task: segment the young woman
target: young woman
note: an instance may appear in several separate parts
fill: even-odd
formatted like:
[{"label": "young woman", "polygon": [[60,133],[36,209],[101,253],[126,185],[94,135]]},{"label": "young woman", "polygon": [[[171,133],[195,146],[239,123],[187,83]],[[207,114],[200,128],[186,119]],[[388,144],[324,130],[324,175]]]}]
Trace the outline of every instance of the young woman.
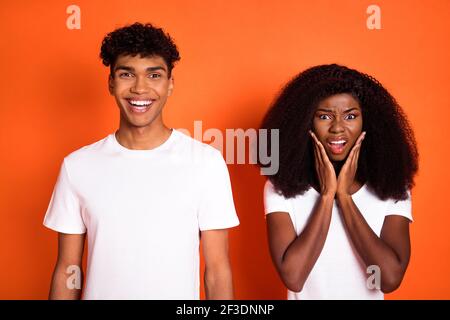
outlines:
[{"label": "young woman", "polygon": [[288,299],[384,299],[384,293],[391,292],[399,287],[408,265],[410,254],[409,224],[412,220],[410,189],[414,186],[413,178],[418,169],[418,154],[413,133],[403,112],[395,100],[379,82],[370,76],[346,67],[334,64],[313,67],[301,73],[286,86],[263,120],[263,129],[280,129],[279,152],[279,171],[268,179],[264,192],[265,208],[270,252],[275,266],[288,291]]}]

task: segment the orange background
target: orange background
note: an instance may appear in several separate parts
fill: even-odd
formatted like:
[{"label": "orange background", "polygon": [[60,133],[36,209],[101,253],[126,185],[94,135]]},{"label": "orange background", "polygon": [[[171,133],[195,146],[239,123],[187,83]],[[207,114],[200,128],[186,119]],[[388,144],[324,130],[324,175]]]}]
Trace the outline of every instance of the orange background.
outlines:
[{"label": "orange background", "polygon": [[[369,1],[363,0],[327,1],[323,0],[307,1],[210,1],[3,1],[0,5],[0,27],[2,38],[0,54],[1,71],[0,142],[1,157],[0,176],[0,299],[46,299],[57,250],[57,234],[43,227],[42,222],[63,157],[72,151],[101,139],[118,127],[118,110],[107,90],[108,71],[98,58],[100,43],[106,32],[135,21],[150,22],[163,27],[173,36],[181,52],[182,60],[174,69],[175,90],[164,110],[166,124],[172,127],[193,130],[194,120],[203,120],[203,128],[257,128],[269,105],[284,83],[301,70],[314,65],[336,62],[367,72],[380,80],[402,105],[414,128],[420,152],[420,170],[413,193],[412,255],[410,265],[400,289],[385,297],[389,299],[450,298],[450,206],[448,191],[450,175],[446,159],[449,155],[450,84],[449,34],[450,0]],[[240,299],[285,299],[286,293],[269,258],[263,214],[262,190],[264,179],[253,165],[229,165],[236,207],[242,224],[231,232],[230,246],[236,295]],[[381,30],[367,30],[367,7],[374,3],[381,7]],[[81,30],[68,30],[66,7],[76,3],[81,9]]]}]

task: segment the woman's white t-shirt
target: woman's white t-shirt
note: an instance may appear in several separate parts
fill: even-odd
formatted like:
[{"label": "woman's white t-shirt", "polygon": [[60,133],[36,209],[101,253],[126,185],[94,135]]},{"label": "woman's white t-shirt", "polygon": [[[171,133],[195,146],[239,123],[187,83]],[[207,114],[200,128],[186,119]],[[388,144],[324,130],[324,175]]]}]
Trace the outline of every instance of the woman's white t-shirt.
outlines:
[{"label": "woman's white t-shirt", "polygon": [[80,234],[87,232],[88,246],[88,258],[83,299],[199,299],[199,231],[234,227],[239,224],[233,201],[230,180],[226,164],[220,152],[212,147],[197,141],[174,129],[169,138],[161,145],[151,150],[131,150],[120,145],[113,134],[95,143],[77,150],[65,158],[44,220],[44,225],[61,233]]},{"label": "woman's white t-shirt", "polygon": [[[331,220],[326,240],[320,255],[306,281],[301,292],[295,292],[288,290],[288,299],[385,299],[382,291],[378,289],[373,289],[369,278],[373,273],[372,269],[367,270],[362,260],[357,253],[347,232],[335,201],[334,200]],[[306,225],[320,194],[312,187],[302,195],[287,199],[278,193],[269,180],[265,183],[264,194],[265,214],[276,212],[288,212],[297,235],[302,232]],[[366,221],[373,231],[379,236],[386,215],[401,215],[412,221],[410,192],[408,198],[402,201],[386,200],[381,200],[364,184],[357,192],[352,195],[353,200]]]}]

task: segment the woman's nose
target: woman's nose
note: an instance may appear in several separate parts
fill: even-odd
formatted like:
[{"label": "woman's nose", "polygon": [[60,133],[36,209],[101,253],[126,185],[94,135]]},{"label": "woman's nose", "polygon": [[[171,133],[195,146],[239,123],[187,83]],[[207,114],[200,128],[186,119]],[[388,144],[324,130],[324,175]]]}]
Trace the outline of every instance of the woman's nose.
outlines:
[{"label": "woman's nose", "polygon": [[339,119],[335,119],[332,123],[331,127],[330,128],[330,132],[337,133],[342,132],[344,131],[344,127],[342,122],[343,121]]}]

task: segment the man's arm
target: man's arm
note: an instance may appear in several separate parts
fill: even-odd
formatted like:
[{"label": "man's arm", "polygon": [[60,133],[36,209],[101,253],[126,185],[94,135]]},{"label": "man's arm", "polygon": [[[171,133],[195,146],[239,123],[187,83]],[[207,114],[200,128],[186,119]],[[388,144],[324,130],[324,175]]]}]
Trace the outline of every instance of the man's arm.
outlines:
[{"label": "man's arm", "polygon": [[[82,260],[84,248],[85,234],[70,234],[58,233],[58,256],[55,268],[53,273],[49,297],[50,300],[57,300],[61,299],[72,300],[76,300],[81,298],[81,290],[83,283]],[[69,286],[66,284],[69,278]],[[77,288],[79,283],[80,285],[78,290]],[[74,278],[76,277],[81,277],[78,279]]]},{"label": "man's arm", "polygon": [[201,239],[205,264],[205,270],[204,279],[206,295],[206,299],[211,300],[218,300],[233,299],[233,293],[232,274],[228,252],[228,229],[222,229],[220,230],[210,230],[201,232]]}]

